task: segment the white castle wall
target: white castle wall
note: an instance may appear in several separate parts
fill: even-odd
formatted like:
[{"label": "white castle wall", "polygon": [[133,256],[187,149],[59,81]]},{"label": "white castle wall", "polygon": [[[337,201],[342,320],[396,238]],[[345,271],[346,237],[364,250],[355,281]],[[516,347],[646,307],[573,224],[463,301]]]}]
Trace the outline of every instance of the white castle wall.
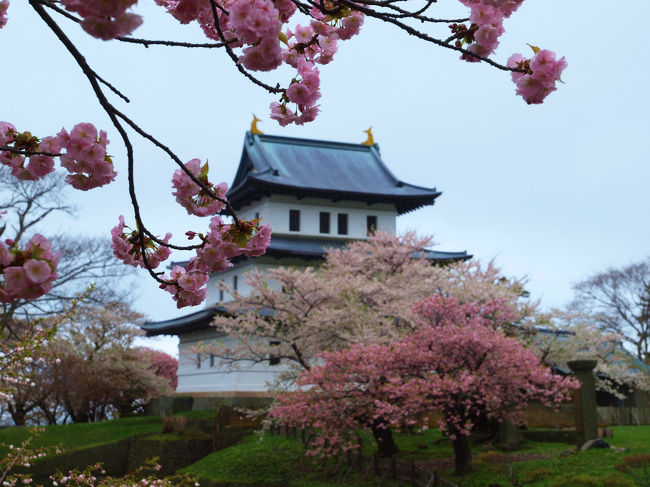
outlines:
[{"label": "white castle wall", "polygon": [[[272,199],[266,198],[251,205],[243,207],[240,211],[240,216],[245,219],[255,218],[257,214],[262,218],[262,224],[270,224],[274,234],[295,235],[301,235],[313,237],[322,237],[363,239],[367,238],[367,216],[377,216],[377,230],[389,233],[395,233],[397,213],[393,204],[376,204],[370,205],[364,202],[354,201],[343,201],[335,202],[331,200],[316,198],[307,198],[299,199],[293,196],[274,195]],[[289,231],[289,213],[291,209],[300,211],[300,231]],[[339,234],[337,230],[337,213],[344,213],[348,215],[348,234]],[[320,212],[330,212],[330,233],[324,234],[319,231]]]},{"label": "white castle wall", "polygon": [[180,335],[178,380],[177,393],[214,393],[226,395],[244,395],[248,393],[263,393],[267,391],[267,383],[273,380],[278,373],[286,368],[283,364],[270,366],[268,362],[258,364],[248,363],[242,363],[239,369],[233,370],[225,368],[219,363],[217,358],[211,359],[210,353],[198,353],[196,348],[219,340],[226,344],[232,344],[234,339],[227,337],[217,337],[216,330],[201,330]]}]

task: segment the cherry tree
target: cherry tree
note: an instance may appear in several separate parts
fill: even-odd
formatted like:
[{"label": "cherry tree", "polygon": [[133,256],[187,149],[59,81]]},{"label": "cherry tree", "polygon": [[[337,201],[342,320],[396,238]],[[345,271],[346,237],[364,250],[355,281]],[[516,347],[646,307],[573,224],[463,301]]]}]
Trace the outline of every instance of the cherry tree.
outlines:
[{"label": "cherry tree", "polygon": [[3,401],[15,424],[23,424],[27,421],[54,424],[64,421],[85,422],[98,421],[142,409],[151,397],[171,392],[174,378],[176,360],[161,352],[157,353],[134,347],[134,339],[141,333],[138,326],[145,318],[120,301],[101,306],[81,305],[67,316],[51,318],[59,321],[56,327],[48,325],[47,329],[57,330],[56,335],[50,336],[46,347],[41,347],[38,354],[33,354],[29,362],[29,380],[15,386],[12,394]]},{"label": "cherry tree", "polygon": [[[415,330],[421,324],[415,302],[433,294],[456,297],[461,303],[483,303],[495,301],[508,303],[514,308],[508,326],[525,321],[536,305],[523,297],[523,281],[505,278],[493,263],[484,266],[476,261],[464,261],[436,266],[426,259],[426,247],[432,244],[431,238],[415,236],[412,232],[401,237],[379,232],[366,241],[358,241],[341,250],[329,250],[324,264],[318,268],[275,268],[262,272],[254,271],[245,276],[252,292],[245,296],[233,291],[236,300],[226,305],[231,313],[214,318],[216,330],[237,339],[207,347],[210,353],[218,357],[228,366],[236,366],[241,361],[264,362],[271,356],[281,359],[290,369],[280,379],[294,380],[296,371],[310,368],[318,354],[326,350],[338,350],[356,343],[387,343]],[[502,319],[499,325],[506,326]]]},{"label": "cherry tree", "polygon": [[292,426],[315,428],[316,438],[312,446],[317,453],[327,455],[359,446],[354,430],[361,428],[371,431],[377,440],[381,453],[392,454],[396,450],[388,428],[427,427],[427,413],[436,412],[440,414],[439,428],[452,442],[455,454],[456,475],[467,473],[471,459],[471,453],[467,439],[476,421],[484,416],[498,420],[518,421],[528,401],[538,400],[549,406],[556,405],[568,399],[570,390],[579,386],[575,380],[555,375],[515,338],[506,336],[497,325],[514,312],[508,305],[498,301],[460,304],[456,298],[435,296],[426,303],[427,313],[426,320],[416,331],[388,344],[354,345],[347,349],[320,354],[321,363],[300,374],[297,384],[300,389],[281,393],[270,415]]},{"label": "cherry tree", "polygon": [[[516,54],[501,62],[491,59],[505,30],[505,22],[521,5],[524,0],[459,0],[455,18],[436,17],[434,0],[408,5],[397,0],[378,0],[360,2],[353,0],[160,0],[154,1],[181,24],[198,23],[208,42],[196,43],[131,37],[145,19],[133,11],[138,0],[29,0],[29,5],[58,40],[80,68],[98,102],[113,124],[111,138],[118,138],[126,150],[126,161],[114,161],[110,154],[108,132],[86,121],[50,134],[32,134],[28,127],[17,127],[8,121],[0,121],[0,163],[8,166],[15,178],[35,181],[54,171],[56,158],[67,173],[66,182],[77,190],[86,191],[110,184],[125,165],[129,183],[128,195],[134,212],[130,218],[116,217],[117,225],[112,229],[113,251],[127,265],[145,268],[153,279],[170,292],[179,307],[199,304],[205,297],[208,274],[228,267],[232,258],[242,254],[259,256],[269,243],[270,229],[256,220],[240,220],[225,197],[227,186],[208,177],[208,164],[196,158],[183,162],[172,149],[127,115],[119,104],[130,100],[111,83],[98,74],[59,21],[63,19],[96,38],[138,46],[224,50],[236,69],[248,80],[276,98],[270,105],[271,117],[282,125],[307,123],[317,118],[321,94],[320,69],[334,60],[339,45],[359,34],[366,18],[386,23],[427,43],[458,53],[463,61],[485,64],[508,73],[527,104],[540,103],[554,90],[567,63],[551,51],[532,46],[532,57]],[[148,228],[141,215],[134,176],[134,135],[146,140],[167,156],[178,169],[172,180],[176,199],[192,215],[210,217],[209,230],[186,232],[190,242],[173,240],[171,233],[156,233]],[[32,299],[48,292],[57,276],[58,253],[43,236],[24,244],[11,240],[0,243],[0,301],[7,303],[19,299]],[[156,269],[175,250],[194,253],[187,266],[174,268],[167,276]],[[0,29],[11,19],[10,0],[0,0]],[[276,84],[258,76],[267,71],[280,78]],[[214,214],[220,211],[233,217],[229,224]],[[290,68],[292,74],[284,79],[282,66]]]}]

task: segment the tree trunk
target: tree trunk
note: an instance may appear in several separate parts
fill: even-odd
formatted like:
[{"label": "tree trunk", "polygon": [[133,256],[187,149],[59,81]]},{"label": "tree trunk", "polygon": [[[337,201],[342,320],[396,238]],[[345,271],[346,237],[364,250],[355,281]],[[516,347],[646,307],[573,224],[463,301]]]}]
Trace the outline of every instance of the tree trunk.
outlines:
[{"label": "tree trunk", "polygon": [[455,455],[455,475],[460,476],[468,473],[471,461],[471,451],[469,447],[467,436],[457,433],[456,438],[452,441]]},{"label": "tree trunk", "polygon": [[377,456],[384,457],[390,457],[397,453],[399,450],[393,439],[392,432],[383,420],[378,419],[373,422],[373,424],[371,428],[375,439],[377,441],[378,449]]}]

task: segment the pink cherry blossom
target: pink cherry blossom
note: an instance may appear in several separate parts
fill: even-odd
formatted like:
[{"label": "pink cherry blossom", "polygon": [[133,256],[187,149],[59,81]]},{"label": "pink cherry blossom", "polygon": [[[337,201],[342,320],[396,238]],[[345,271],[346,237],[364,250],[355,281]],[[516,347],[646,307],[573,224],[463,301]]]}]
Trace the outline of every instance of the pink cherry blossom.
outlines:
[{"label": "pink cherry blossom", "polygon": [[560,80],[561,74],[567,65],[565,58],[556,59],[555,52],[543,49],[536,51],[534,56],[530,60],[525,58],[520,54],[515,54],[510,57],[507,62],[507,66],[524,70],[527,72],[512,72],[512,79],[517,88],[516,93],[524,98],[528,104],[538,104],[542,103],[548,94],[556,90],[555,82]]},{"label": "pink cherry blossom", "polygon": [[252,257],[262,255],[265,253],[266,249],[270,243],[271,237],[271,227],[268,225],[261,225],[256,234],[250,239],[246,247],[245,255]]},{"label": "pink cherry blossom", "polygon": [[40,284],[47,280],[51,276],[52,272],[51,268],[46,261],[39,261],[31,260],[22,265],[26,276],[29,281],[34,284]]},{"label": "pink cherry blossom", "polygon": [[104,0],[62,0],[62,5],[68,10],[77,13],[83,17],[81,24],[82,28],[88,33],[93,36],[103,40],[109,40],[117,37],[129,35],[134,30],[142,24],[142,17],[125,11],[135,4],[138,0],[114,0],[108,2]]},{"label": "pink cherry blossom", "polygon": [[[140,244],[136,242],[139,237],[139,232],[135,230],[128,233],[125,230],[124,216],[120,215],[118,225],[114,227],[111,231],[112,242],[111,247],[115,256],[126,264],[135,267],[145,267]],[[168,247],[155,243],[151,238],[144,236],[144,245],[148,264],[150,268],[154,269],[158,267],[161,263],[169,258],[171,251]],[[171,237],[171,233],[167,233],[162,241],[167,244]]]},{"label": "pink cherry blossom", "polygon": [[0,29],[6,25],[8,19],[7,16],[7,12],[9,5],[9,0],[3,0],[1,1],[0,2]]},{"label": "pink cherry blossom", "polygon": [[192,159],[185,164],[186,168],[206,186],[212,190],[221,200],[214,199],[196,184],[182,169],[178,169],[174,174],[172,180],[172,186],[176,189],[172,194],[176,197],[176,201],[187,210],[188,213],[198,216],[208,216],[216,214],[226,208],[225,200],[228,189],[227,183],[223,182],[215,186],[209,182],[207,177],[208,167],[207,161],[202,167],[199,159]]},{"label": "pink cherry blossom", "polygon": [[108,184],[114,180],[117,174],[114,170],[112,160],[106,153],[106,147],[109,143],[106,132],[97,130],[91,123],[82,123],[74,126],[69,135],[66,130],[62,129],[57,136],[61,146],[66,152],[61,157],[61,165],[71,173],[66,177],[66,181],[76,189],[85,191]]},{"label": "pink cherry blossom", "polygon": [[19,299],[35,299],[49,292],[52,288],[52,282],[59,276],[56,272],[59,258],[59,253],[53,254],[51,242],[39,234],[35,234],[28,242],[23,250],[18,248],[14,241],[8,240],[4,242],[11,248],[7,248],[4,244],[0,244],[0,273],[2,277],[0,281],[0,302],[9,303]]},{"label": "pink cherry blossom", "polygon": [[15,139],[16,129],[14,125],[8,122],[2,121],[0,123],[0,145],[7,145],[13,143]]}]

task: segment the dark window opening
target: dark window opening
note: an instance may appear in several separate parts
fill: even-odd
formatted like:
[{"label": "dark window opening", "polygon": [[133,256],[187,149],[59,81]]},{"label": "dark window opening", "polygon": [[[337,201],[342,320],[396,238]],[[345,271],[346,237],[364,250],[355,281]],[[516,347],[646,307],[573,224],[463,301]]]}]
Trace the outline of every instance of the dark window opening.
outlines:
[{"label": "dark window opening", "polygon": [[[269,365],[273,366],[275,365],[279,365],[281,362],[281,358],[270,353],[269,356]],[[280,345],[281,341],[270,341],[269,344],[271,347]]]},{"label": "dark window opening", "polygon": [[210,354],[210,367],[215,367],[215,356],[216,355]]},{"label": "dark window opening", "polygon": [[255,214],[255,219],[259,219],[260,218],[260,214],[261,213],[257,212]]},{"label": "dark window opening", "polygon": [[235,275],[233,277],[233,290],[236,291],[238,290],[238,277],[239,276]]},{"label": "dark window opening", "polygon": [[300,231],[300,211],[298,210],[290,210],[289,213],[289,230],[292,231]]},{"label": "dark window opening", "polygon": [[338,234],[345,235],[349,234],[348,233],[348,215],[339,213],[338,216]]},{"label": "dark window opening", "polygon": [[223,289],[219,289],[219,301],[222,302],[224,298],[224,291]]},{"label": "dark window opening", "polygon": [[326,233],[326,234],[330,233],[330,213],[328,212],[320,212],[320,233]]},{"label": "dark window opening", "polygon": [[367,235],[371,235],[375,233],[377,229],[377,216],[373,216],[369,215],[367,217]]},{"label": "dark window opening", "polygon": [[197,354],[196,357],[196,368],[199,369],[201,368],[201,358],[200,354]]}]

